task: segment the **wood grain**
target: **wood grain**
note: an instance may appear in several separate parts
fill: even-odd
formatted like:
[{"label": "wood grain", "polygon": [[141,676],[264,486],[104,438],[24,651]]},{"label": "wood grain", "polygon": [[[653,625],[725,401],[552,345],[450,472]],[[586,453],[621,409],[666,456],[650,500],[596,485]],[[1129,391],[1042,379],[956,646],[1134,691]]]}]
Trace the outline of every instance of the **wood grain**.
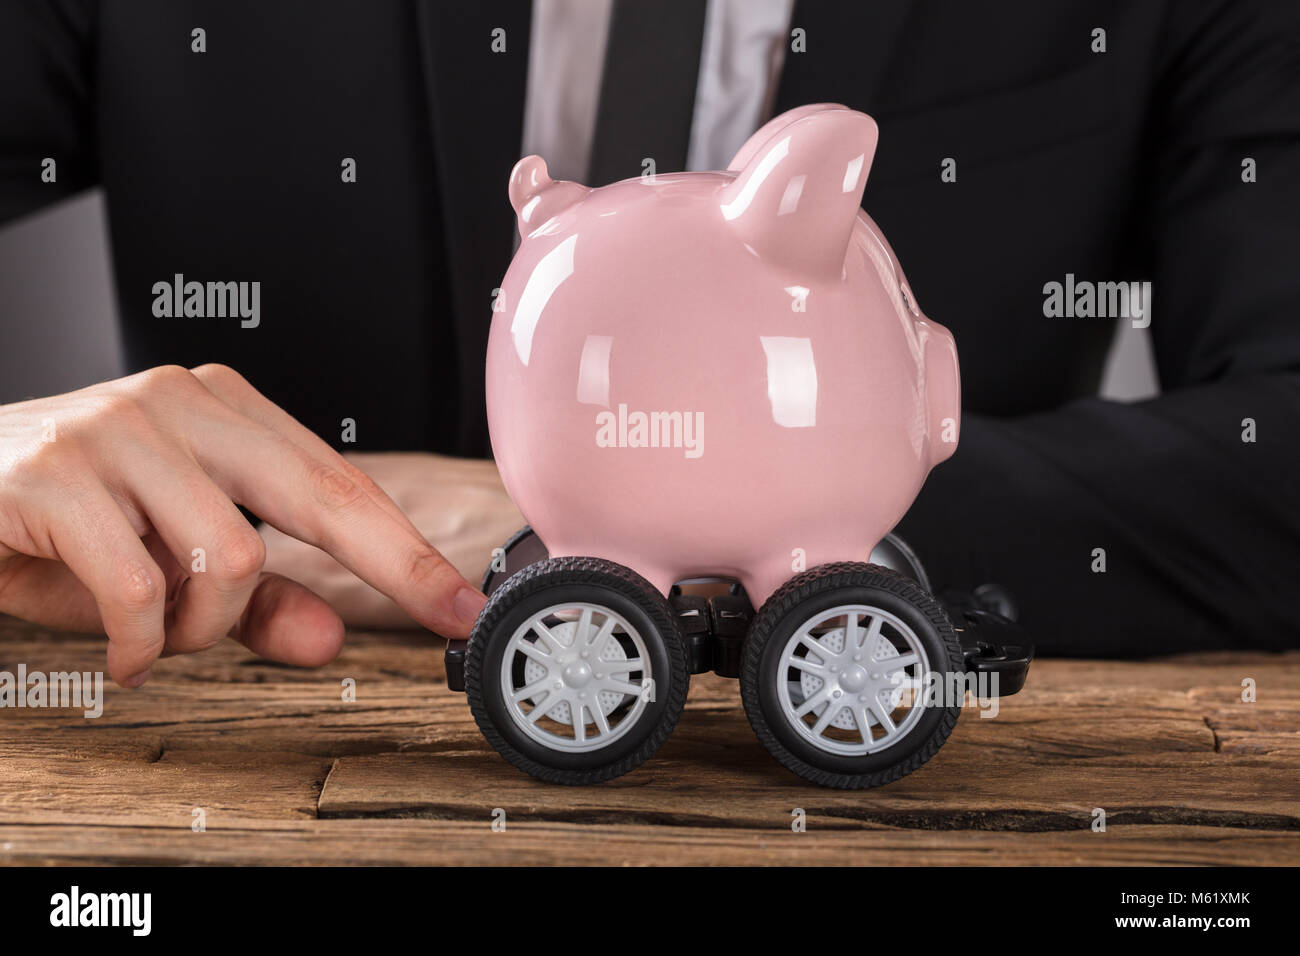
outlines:
[{"label": "wood grain", "polygon": [[725,829],[627,824],[588,825],[544,822],[508,824],[505,832],[492,832],[486,822],[474,826],[427,820],[305,821],[275,829],[224,829],[195,834],[186,829],[85,826],[76,828],[0,825],[0,860],[11,865],[54,864],[349,865],[460,865],[483,866],[567,865],[655,866],[660,865],[1227,865],[1295,865],[1295,837],[1286,833],[1213,827],[1125,826],[1099,834],[1083,831],[1008,834],[979,831],[866,830],[857,832]]},{"label": "wood grain", "polygon": [[[421,634],[358,634],[330,666],[309,672],[260,663],[235,644],[158,663],[150,684],[136,693],[106,685],[103,717],[87,720],[79,710],[0,709],[0,863],[537,864],[1009,864],[1300,864],[1300,653],[1191,655],[1147,662],[1036,661],[1028,687],[987,720],[968,707],[947,746],[922,770],[884,789],[849,793],[810,787],[780,767],[760,748],[742,712],[736,683],[705,674],[694,679],[685,715],[661,754],[627,777],[593,788],[550,788],[518,773],[485,745],[462,697],[443,687],[440,642]],[[103,637],[50,632],[0,616],[0,670],[101,670]],[[1106,810],[1106,832],[1092,831],[1094,809]],[[1244,678],[1254,680],[1257,700],[1242,701]],[[794,810],[804,813],[806,832],[791,832]],[[505,833],[490,828],[496,808],[505,813]],[[355,682],[356,702],[341,699],[346,678]],[[192,830],[195,809],[203,811],[204,832]]]}]

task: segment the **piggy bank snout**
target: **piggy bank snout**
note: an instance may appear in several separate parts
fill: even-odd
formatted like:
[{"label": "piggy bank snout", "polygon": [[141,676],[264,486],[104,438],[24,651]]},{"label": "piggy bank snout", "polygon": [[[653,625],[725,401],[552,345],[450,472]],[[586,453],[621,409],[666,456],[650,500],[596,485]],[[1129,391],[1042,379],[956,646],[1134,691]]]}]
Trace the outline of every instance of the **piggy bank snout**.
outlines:
[{"label": "piggy bank snout", "polygon": [[956,451],[960,430],[960,374],[955,339],[945,327],[923,319],[917,326],[925,339],[924,366],[930,459],[931,466],[946,460]]}]

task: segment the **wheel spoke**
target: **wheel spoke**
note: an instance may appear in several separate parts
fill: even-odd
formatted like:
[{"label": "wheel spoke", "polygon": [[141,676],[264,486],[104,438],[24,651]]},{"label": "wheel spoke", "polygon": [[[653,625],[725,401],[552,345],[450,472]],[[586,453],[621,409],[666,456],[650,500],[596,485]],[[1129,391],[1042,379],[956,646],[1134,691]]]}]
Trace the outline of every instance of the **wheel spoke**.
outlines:
[{"label": "wheel spoke", "polygon": [[799,718],[814,710],[822,702],[830,700],[830,687],[824,687],[810,696],[800,705],[794,711],[794,715]]},{"label": "wheel spoke", "polygon": [[844,648],[846,653],[856,649],[860,646],[858,639],[860,632],[859,622],[861,617],[861,613],[851,610],[845,614],[846,621],[845,626],[845,639]]},{"label": "wheel spoke", "polygon": [[869,626],[861,644],[857,645],[857,649],[865,650],[869,653],[874,653],[874,648],[877,641],[880,637],[884,621],[879,615],[873,615]]},{"label": "wheel spoke", "polygon": [[600,735],[605,735],[610,733],[610,726],[598,699],[596,704],[589,708],[598,729]]},{"label": "wheel spoke", "polygon": [[583,742],[586,738],[586,730],[585,721],[583,715],[586,705],[579,702],[574,702],[571,706],[573,717],[574,739],[578,742]]},{"label": "wheel spoke", "polygon": [[592,609],[589,607],[582,607],[574,634],[573,647],[576,649],[587,647],[589,643],[587,636],[591,627],[592,615]]},{"label": "wheel spoke", "polygon": [[873,722],[869,711],[867,707],[864,705],[858,707],[853,711],[863,743],[868,745],[872,743],[874,739],[871,732],[871,726]]},{"label": "wheel spoke", "polygon": [[595,635],[592,639],[589,645],[590,650],[593,657],[598,658],[606,643],[613,631],[617,623],[615,619],[612,615],[607,614],[604,621]]},{"label": "wheel spoke", "polygon": [[639,658],[630,658],[625,660],[600,661],[601,666],[606,668],[609,674],[625,674],[642,669],[642,660]]},{"label": "wheel spoke", "polygon": [[920,691],[924,683],[923,679],[910,677],[899,681],[894,686],[904,690],[909,690]]},{"label": "wheel spoke", "polygon": [[805,633],[800,638],[801,643],[810,651],[817,654],[823,661],[830,656],[834,656],[832,651],[827,647],[809,634]]},{"label": "wheel spoke", "polygon": [[540,704],[536,705],[526,718],[530,724],[535,724],[544,716],[556,705],[562,700],[560,693],[552,691]]},{"label": "wheel spoke", "polygon": [[624,681],[612,679],[607,679],[601,685],[601,689],[605,689],[630,695],[637,698],[642,692],[644,688],[640,685]]},{"label": "wheel spoke", "polygon": [[790,661],[790,666],[794,669],[806,672],[824,678],[827,673],[825,666],[814,663],[808,657],[792,657]]},{"label": "wheel spoke", "polygon": [[555,662],[554,658],[536,646],[536,644],[525,641],[520,641],[517,647],[518,652],[550,668]]},{"label": "wheel spoke", "polygon": [[920,662],[917,654],[908,652],[898,656],[884,659],[876,663],[881,664],[885,673],[891,673]]},{"label": "wheel spoke", "polygon": [[892,719],[891,713],[892,709],[887,706],[877,694],[873,702],[872,711],[881,725],[887,735],[892,735],[897,729]]},{"label": "wheel spoke", "polygon": [[828,728],[833,720],[845,706],[837,700],[832,699],[823,712],[817,720],[812,729],[813,734],[819,736]]},{"label": "wheel spoke", "polygon": [[531,628],[548,648],[551,654],[555,654],[561,650],[563,646],[559,640],[540,618],[532,622]]},{"label": "wheel spoke", "polygon": [[512,695],[511,699],[513,703],[519,703],[522,701],[535,696],[549,686],[550,681],[549,676],[541,679],[515,692]]}]

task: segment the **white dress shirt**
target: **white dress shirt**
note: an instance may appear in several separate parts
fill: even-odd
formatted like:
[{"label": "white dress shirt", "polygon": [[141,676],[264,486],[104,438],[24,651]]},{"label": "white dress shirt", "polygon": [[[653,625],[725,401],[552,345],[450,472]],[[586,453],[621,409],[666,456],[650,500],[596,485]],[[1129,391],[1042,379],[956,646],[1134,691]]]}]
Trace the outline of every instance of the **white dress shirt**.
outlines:
[{"label": "white dress shirt", "polygon": [[[524,153],[542,155],[553,178],[585,182],[591,152],[611,11],[611,0],[534,0],[530,44],[523,140]],[[746,139],[768,118],[787,43],[793,0],[709,0],[687,162],[688,170],[723,169]]]}]

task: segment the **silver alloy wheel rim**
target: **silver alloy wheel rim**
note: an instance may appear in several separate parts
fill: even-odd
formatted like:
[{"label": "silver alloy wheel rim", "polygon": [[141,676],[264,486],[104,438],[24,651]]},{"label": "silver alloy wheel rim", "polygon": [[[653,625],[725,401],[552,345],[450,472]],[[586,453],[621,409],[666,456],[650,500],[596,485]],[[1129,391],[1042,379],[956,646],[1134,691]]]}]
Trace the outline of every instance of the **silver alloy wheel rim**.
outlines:
[{"label": "silver alloy wheel rim", "polygon": [[[588,752],[608,746],[630,732],[653,697],[653,674],[647,646],[639,632],[614,610],[585,601],[555,605],[535,613],[514,632],[504,651],[500,673],[501,690],[512,720],[530,738],[548,748],[570,752]],[[522,656],[523,681],[517,684],[514,677],[516,659]],[[636,656],[629,656],[625,641]]]},{"label": "silver alloy wheel rim", "polygon": [[[846,605],[819,612],[798,628],[784,646],[777,672],[777,693],[784,718],[803,738],[821,750],[845,756],[858,756],[878,752],[899,742],[911,731],[923,712],[924,681],[930,667],[923,645],[913,629],[896,616],[880,608],[863,605]],[[898,709],[906,704],[907,714],[899,719]]]}]

